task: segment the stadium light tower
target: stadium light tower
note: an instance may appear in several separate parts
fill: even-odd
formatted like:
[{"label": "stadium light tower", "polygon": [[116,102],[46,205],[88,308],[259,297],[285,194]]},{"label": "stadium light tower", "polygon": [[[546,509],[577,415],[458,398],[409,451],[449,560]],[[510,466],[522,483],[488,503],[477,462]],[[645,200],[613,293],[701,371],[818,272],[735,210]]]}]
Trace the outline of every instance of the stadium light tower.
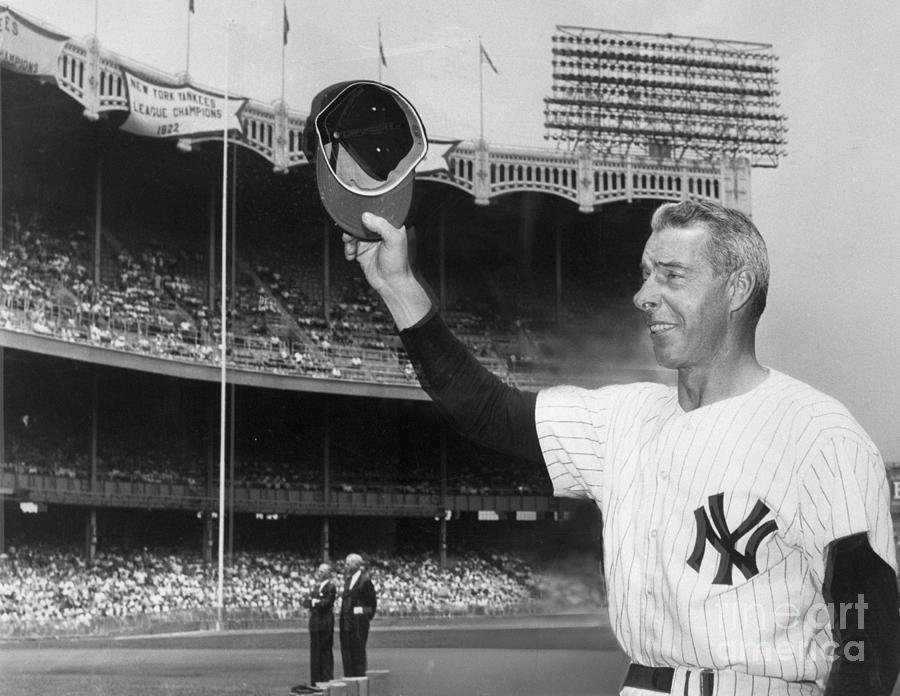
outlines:
[{"label": "stadium light tower", "polygon": [[545,98],[545,138],[572,149],[586,145],[608,155],[641,155],[663,159],[708,159],[747,157],[752,165],[774,167],[785,153],[786,118],[779,110],[777,83],[777,60],[771,45],[765,44],[557,25],[552,41],[553,79],[551,95]]}]

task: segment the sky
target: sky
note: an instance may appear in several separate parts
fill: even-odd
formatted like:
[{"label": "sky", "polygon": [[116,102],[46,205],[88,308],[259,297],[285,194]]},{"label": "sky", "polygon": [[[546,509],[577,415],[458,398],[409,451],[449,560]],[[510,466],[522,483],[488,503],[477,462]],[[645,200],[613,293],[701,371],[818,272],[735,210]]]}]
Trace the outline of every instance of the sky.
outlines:
[{"label": "sky", "polygon": [[[752,170],[752,215],[768,244],[772,269],[769,304],[758,331],[758,353],[762,363],[808,382],[842,401],[871,435],[887,461],[900,462],[900,218],[893,208],[893,194],[900,189],[900,80],[899,3],[882,0],[617,0],[218,0],[194,0],[195,11],[188,22],[188,0],[18,0],[9,6],[77,38],[96,32],[104,48],[171,74],[189,72],[193,83],[270,103],[283,97],[289,108],[306,114],[313,96],[325,86],[346,79],[379,79],[378,22],[386,61],[379,78],[400,90],[418,108],[430,137],[473,139],[481,135],[481,98],[483,94],[483,136],[492,145],[550,148],[543,138],[543,101],[551,87],[551,39],[557,25],[565,25],[768,43],[780,59],[780,101],[788,120],[788,152],[777,168]],[[479,37],[499,73],[479,67]],[[287,46],[282,43],[284,1],[289,25]]]}]

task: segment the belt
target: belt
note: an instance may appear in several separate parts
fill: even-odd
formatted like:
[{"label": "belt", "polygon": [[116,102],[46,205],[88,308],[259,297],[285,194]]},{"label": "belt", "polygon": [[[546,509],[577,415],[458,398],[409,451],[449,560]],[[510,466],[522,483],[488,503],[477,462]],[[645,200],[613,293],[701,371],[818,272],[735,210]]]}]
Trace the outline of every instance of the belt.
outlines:
[{"label": "belt", "polygon": [[[628,669],[623,686],[664,693],[671,693],[671,690],[675,672],[674,668],[668,667],[653,667],[632,663]],[[699,673],[701,692],[701,696],[713,696],[714,688],[714,673],[702,669]],[[685,677],[685,695],[687,695],[691,672],[687,671]]]}]

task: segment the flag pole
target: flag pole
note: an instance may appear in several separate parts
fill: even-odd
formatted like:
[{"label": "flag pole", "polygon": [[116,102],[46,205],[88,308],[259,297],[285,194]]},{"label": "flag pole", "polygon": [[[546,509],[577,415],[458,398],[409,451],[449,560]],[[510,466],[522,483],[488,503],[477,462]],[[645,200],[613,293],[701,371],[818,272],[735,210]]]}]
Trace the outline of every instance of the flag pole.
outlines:
[{"label": "flag pole", "polygon": [[484,61],[482,56],[483,50],[481,37],[479,34],[479,53],[478,57],[479,63],[479,101],[480,123],[480,139],[484,140],[484,120],[483,87],[483,65]]},{"label": "flag pole", "polygon": [[191,29],[191,16],[193,13],[193,0],[190,0],[188,7],[187,25],[186,48],[186,61],[185,74],[186,82],[189,82],[190,47]]},{"label": "flag pole", "polygon": [[[3,100],[2,91],[2,69],[0,69],[0,252],[2,252],[4,247],[4,242],[3,238],[5,230],[3,210],[4,205],[3,196],[3,149],[2,126],[2,104]],[[4,456],[5,451],[4,446],[0,443],[0,457]],[[3,514],[3,504],[0,502],[0,514]],[[0,412],[2,412],[2,404],[0,404]],[[0,545],[4,541],[0,539]],[[4,548],[0,546],[0,552]],[[0,351],[1,356],[3,351]],[[0,365],[1,370],[3,365]],[[3,375],[0,375],[1,380]]]},{"label": "flag pole", "polygon": [[379,16],[378,21],[378,53],[376,57],[378,65],[378,81],[382,83],[382,55],[383,57],[382,41],[381,22]]},{"label": "flag pole", "polygon": [[228,218],[228,144],[229,109],[228,104],[229,42],[233,20],[229,20],[226,31],[225,46],[225,78],[222,135],[223,139],[222,162],[221,250],[220,330],[220,386],[219,495],[217,602],[217,631],[221,631],[224,617],[224,576],[225,476],[227,378],[226,365],[227,331],[227,271],[228,247],[227,240]]},{"label": "flag pole", "polygon": [[281,60],[281,100],[284,104],[285,92],[285,59],[287,36],[287,21],[286,0],[283,1],[283,28],[282,35],[283,39],[282,43]]}]

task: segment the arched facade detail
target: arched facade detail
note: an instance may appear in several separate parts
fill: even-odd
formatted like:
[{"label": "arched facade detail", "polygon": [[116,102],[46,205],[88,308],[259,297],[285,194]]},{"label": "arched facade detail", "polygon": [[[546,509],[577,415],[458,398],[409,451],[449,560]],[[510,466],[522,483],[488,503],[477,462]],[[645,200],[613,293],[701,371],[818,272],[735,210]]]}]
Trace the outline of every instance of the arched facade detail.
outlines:
[{"label": "arched facade detail", "polygon": [[[586,148],[570,151],[490,145],[482,139],[457,142],[445,156],[446,167],[418,174],[418,179],[449,184],[473,195],[477,204],[488,205],[491,199],[506,194],[532,192],[560,197],[577,205],[586,214],[607,203],[645,199],[677,201],[686,198],[711,199],[750,213],[750,165],[747,158],[708,160],[678,160],[601,154]],[[186,84],[185,76],[172,76],[103,51],[95,38],[69,39],[59,57],[58,86],[84,106],[84,116],[96,120],[101,112],[129,109],[123,68],[152,80],[174,86]],[[283,172],[292,167],[307,164],[302,139],[307,114],[291,110],[282,100],[267,104],[249,98],[238,116],[243,132],[234,138],[240,144],[272,162],[275,171]],[[194,142],[218,139],[213,135],[177,140],[178,147],[189,150]]]},{"label": "arched facade detail", "polygon": [[589,151],[565,152],[492,146],[482,141],[460,142],[447,156],[448,169],[419,174],[418,179],[447,183],[474,194],[477,203],[488,204],[491,199],[505,194],[533,192],[556,196],[576,204],[582,212],[591,212],[597,207],[610,203],[643,199],[675,201],[690,198],[714,200],[750,213],[749,181],[751,168],[746,160],[722,160],[717,162],[660,160],[643,157],[604,157]]}]

